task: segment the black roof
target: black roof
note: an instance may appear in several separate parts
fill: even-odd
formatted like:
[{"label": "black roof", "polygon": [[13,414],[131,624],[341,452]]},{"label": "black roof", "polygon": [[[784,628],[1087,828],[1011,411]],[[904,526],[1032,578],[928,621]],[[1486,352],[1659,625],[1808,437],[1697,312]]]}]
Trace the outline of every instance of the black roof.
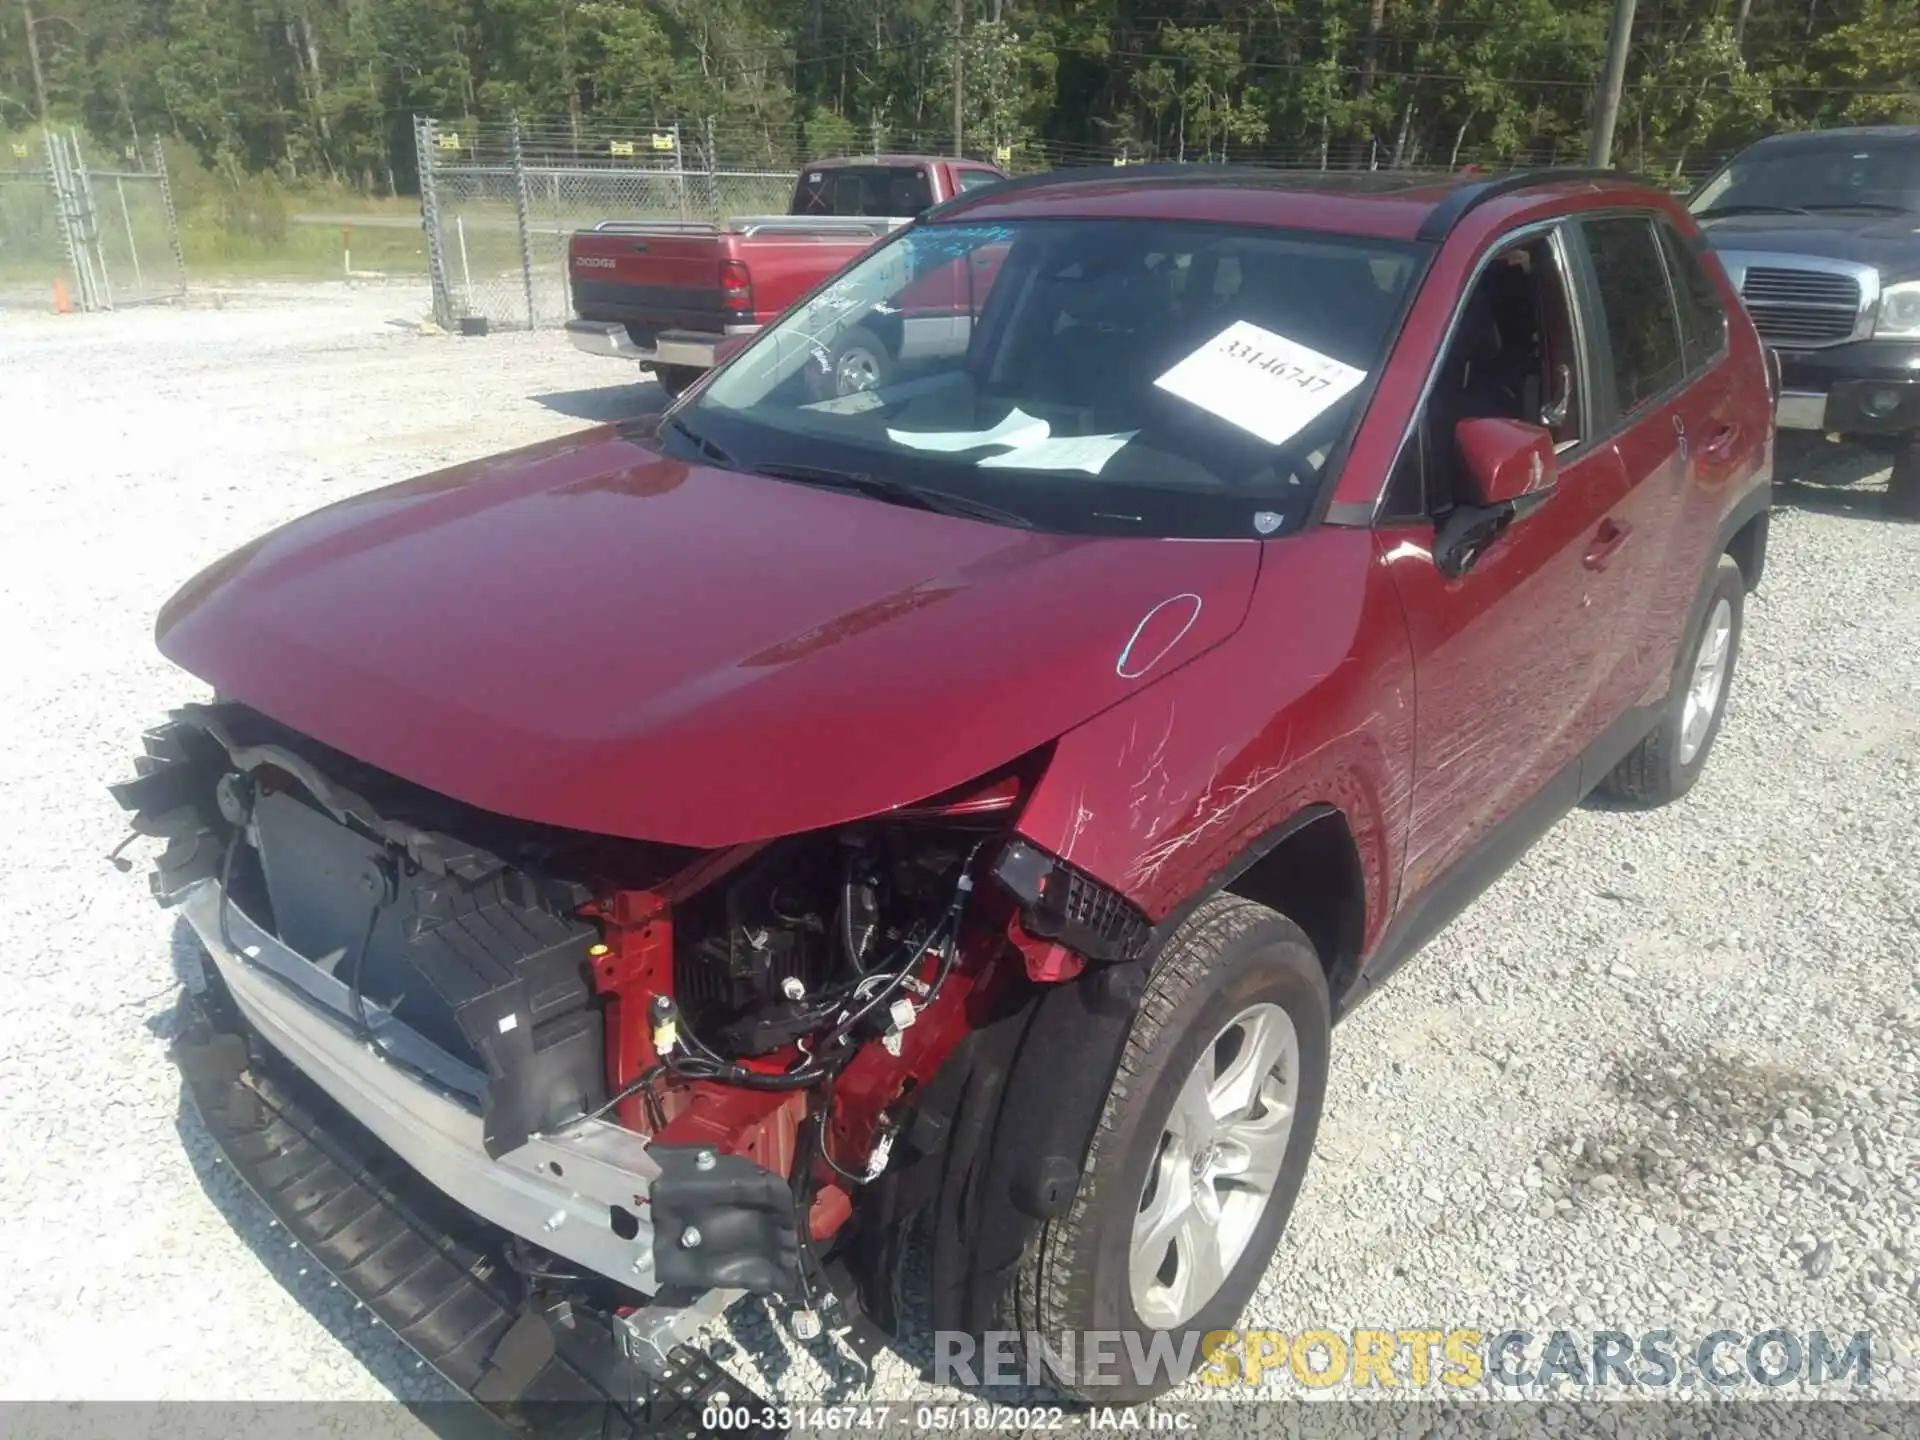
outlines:
[{"label": "black roof", "polygon": [[1749,150],[1803,149],[1807,150],[1840,149],[1864,143],[1884,142],[1920,144],[1920,125],[1883,125],[1877,126],[1843,127],[1811,131],[1784,132],[1758,140]]}]

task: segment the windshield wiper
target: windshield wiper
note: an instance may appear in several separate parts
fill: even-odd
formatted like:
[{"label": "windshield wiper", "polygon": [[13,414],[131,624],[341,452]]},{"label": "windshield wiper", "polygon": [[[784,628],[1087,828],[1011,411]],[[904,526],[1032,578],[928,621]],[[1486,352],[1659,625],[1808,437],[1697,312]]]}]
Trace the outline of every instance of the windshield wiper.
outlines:
[{"label": "windshield wiper", "polygon": [[1911,207],[1885,202],[1857,200],[1855,201],[1812,204],[1805,207],[1809,212],[1820,211],[1862,210],[1890,214],[1909,214],[1914,213]]},{"label": "windshield wiper", "polygon": [[1761,213],[1792,214],[1799,215],[1809,214],[1809,210],[1793,206],[1769,204],[1746,203],[1712,207],[1696,213],[1696,218],[1708,218],[1725,215]]},{"label": "windshield wiper", "polygon": [[946,515],[979,520],[1024,529],[1034,529],[1033,521],[1012,511],[969,497],[870,474],[790,464],[771,464],[752,467],[752,473],[811,486],[865,495],[874,499]]},{"label": "windshield wiper", "polygon": [[733,466],[734,459],[726,450],[688,426],[683,419],[675,416],[667,422],[669,428],[685,438],[710,460],[721,466]]}]

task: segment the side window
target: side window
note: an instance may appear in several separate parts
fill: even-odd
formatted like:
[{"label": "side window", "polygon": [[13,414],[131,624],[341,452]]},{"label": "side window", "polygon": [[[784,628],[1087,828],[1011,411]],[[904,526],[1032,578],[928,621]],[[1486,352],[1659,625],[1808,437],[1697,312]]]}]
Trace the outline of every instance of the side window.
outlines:
[{"label": "side window", "polygon": [[968,169],[957,172],[956,178],[958,191],[964,193],[998,183],[1004,177],[992,171],[981,169]]},{"label": "side window", "polygon": [[1642,217],[1617,217],[1582,222],[1604,315],[1608,352],[1611,356],[1615,399],[1620,415],[1627,415],[1680,380],[1684,373],[1681,337],[1659,245],[1652,220]]},{"label": "side window", "polygon": [[1684,362],[1689,375],[1712,365],[1725,348],[1729,325],[1720,295],[1691,246],[1669,223],[1659,222],[1656,227],[1671,278],[1680,321]]},{"label": "side window", "polygon": [[[1463,303],[1446,350],[1436,369],[1423,418],[1424,446],[1407,448],[1397,468],[1423,463],[1426,509],[1436,514],[1465,499],[1454,432],[1461,420],[1504,417],[1547,428],[1559,450],[1574,447],[1586,434],[1588,407],[1581,389],[1573,314],[1566,278],[1551,237],[1537,234],[1497,252],[1481,271]],[[1397,505],[1423,487],[1397,473],[1389,482]]]}]

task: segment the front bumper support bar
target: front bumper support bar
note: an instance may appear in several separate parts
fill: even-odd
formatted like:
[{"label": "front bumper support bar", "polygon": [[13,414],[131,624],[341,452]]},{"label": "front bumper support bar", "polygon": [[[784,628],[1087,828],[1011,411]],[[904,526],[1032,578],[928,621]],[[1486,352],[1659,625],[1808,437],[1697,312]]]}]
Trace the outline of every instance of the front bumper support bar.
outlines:
[{"label": "front bumper support bar", "polygon": [[424,1178],[481,1218],[644,1294],[656,1291],[648,1190],[660,1172],[641,1136],[605,1121],[588,1122],[562,1134],[536,1137],[495,1159],[486,1154],[477,1095],[486,1078],[385,1013],[369,1007],[370,1041],[357,1038],[349,1012],[348,987],[253,922],[237,904],[224,905],[217,881],[204,879],[191,885],[179,899],[182,913],[199,937],[242,1016],[267,1042]]}]

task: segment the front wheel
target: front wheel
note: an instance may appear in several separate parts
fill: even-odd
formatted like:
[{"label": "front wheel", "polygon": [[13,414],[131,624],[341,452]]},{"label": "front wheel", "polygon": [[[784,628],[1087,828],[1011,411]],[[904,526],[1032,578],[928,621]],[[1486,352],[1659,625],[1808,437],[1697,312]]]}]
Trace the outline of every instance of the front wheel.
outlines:
[{"label": "front wheel", "polygon": [[1702,605],[1698,607],[1681,652],[1683,660],[1676,672],[1660,722],[1601,783],[1617,799],[1648,809],[1679,799],[1697,782],[1720,728],[1739,649],[1743,621],[1745,589],[1742,573],[1732,556],[1720,555]]},{"label": "front wheel", "polygon": [[1920,520],[1920,444],[1912,444],[1903,449],[1895,458],[1884,503],[1888,515],[1907,520]]},{"label": "front wheel", "polygon": [[[1329,1053],[1330,1005],[1324,973],[1310,942],[1291,920],[1253,902],[1222,894],[1203,903],[1174,933],[1154,968],[1088,1152],[1078,1192],[1065,1215],[1042,1226],[1022,1258],[1004,1319],[1028,1343],[1039,1343],[1041,1362],[1060,1389],[1099,1403],[1132,1404],[1166,1392],[1202,1362],[1201,1337],[1235,1324],[1269,1263],[1305,1174],[1323,1101]],[[1121,1331],[1135,1339],[1111,1349],[1118,1362],[1090,1374],[1086,1355],[1059,1339]],[[1132,1369],[1133,1356],[1149,1357],[1145,1371]]]}]

